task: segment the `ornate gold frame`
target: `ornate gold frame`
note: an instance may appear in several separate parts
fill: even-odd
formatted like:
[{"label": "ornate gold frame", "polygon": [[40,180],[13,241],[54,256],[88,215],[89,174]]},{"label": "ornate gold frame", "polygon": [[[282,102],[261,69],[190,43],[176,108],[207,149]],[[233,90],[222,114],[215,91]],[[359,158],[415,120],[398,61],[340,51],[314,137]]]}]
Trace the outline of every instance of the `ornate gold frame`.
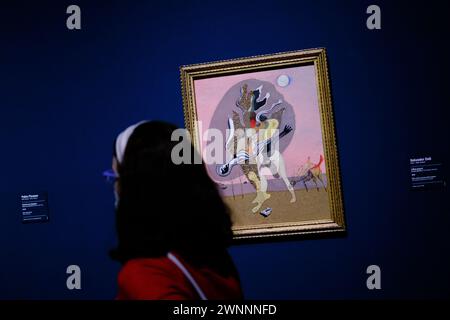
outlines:
[{"label": "ornate gold frame", "polygon": [[282,223],[267,225],[233,228],[234,238],[238,239],[307,234],[329,232],[340,232],[345,231],[345,226],[341,185],[333,115],[327,61],[325,48],[312,49],[265,55],[184,66],[180,67],[183,104],[186,129],[191,133],[194,146],[199,149],[199,143],[195,97],[194,81],[198,79],[249,72],[261,71],[270,69],[292,67],[310,64],[315,64],[318,92],[325,160],[327,164],[328,186],[328,197],[330,205],[331,219],[292,223]]}]

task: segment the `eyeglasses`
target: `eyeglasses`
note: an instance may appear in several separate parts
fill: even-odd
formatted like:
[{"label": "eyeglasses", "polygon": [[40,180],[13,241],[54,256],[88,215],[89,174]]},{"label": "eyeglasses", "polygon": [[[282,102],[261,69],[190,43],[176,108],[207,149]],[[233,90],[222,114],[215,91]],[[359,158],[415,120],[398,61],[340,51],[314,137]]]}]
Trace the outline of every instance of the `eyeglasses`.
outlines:
[{"label": "eyeglasses", "polygon": [[119,177],[117,173],[114,170],[110,169],[103,172],[103,176],[108,183],[112,183],[116,182]]}]

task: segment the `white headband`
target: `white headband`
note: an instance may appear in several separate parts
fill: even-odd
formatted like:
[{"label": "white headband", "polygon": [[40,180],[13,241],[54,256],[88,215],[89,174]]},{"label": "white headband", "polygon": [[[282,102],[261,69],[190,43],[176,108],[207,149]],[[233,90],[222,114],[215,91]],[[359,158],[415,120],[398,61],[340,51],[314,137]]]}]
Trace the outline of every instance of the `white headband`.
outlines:
[{"label": "white headband", "polygon": [[130,126],[123,131],[117,136],[115,148],[116,148],[116,155],[118,163],[120,164],[122,163],[125,151],[129,138],[137,127],[142,124],[146,122],[148,122],[148,120],[144,120]]}]

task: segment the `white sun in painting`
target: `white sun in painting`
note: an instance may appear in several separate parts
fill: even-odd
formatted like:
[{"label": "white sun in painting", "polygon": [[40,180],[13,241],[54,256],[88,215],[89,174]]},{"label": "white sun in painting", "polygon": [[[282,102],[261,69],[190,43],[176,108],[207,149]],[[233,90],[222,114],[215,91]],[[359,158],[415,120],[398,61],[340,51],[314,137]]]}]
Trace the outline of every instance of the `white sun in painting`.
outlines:
[{"label": "white sun in painting", "polygon": [[277,78],[277,82],[278,86],[283,87],[285,87],[289,85],[290,81],[290,80],[289,76],[285,75],[284,73],[283,75],[281,75]]}]

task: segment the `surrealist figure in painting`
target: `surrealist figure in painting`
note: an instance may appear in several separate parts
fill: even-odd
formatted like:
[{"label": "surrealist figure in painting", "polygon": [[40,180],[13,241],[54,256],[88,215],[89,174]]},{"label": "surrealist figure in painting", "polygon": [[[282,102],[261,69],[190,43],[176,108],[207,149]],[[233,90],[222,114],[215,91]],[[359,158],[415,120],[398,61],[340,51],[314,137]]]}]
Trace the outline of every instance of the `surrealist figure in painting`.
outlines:
[{"label": "surrealist figure in painting", "polygon": [[[267,179],[262,172],[262,168],[268,168],[274,177],[280,177],[284,182],[291,195],[290,203],[294,203],[296,199],[293,185],[287,177],[285,161],[278,147],[279,140],[292,132],[293,128],[287,123],[280,132],[281,120],[284,112],[283,101],[280,99],[268,106],[267,103],[271,93],[266,92],[264,98],[260,99],[264,87],[261,85],[251,91],[246,83],[241,88],[239,98],[236,102],[236,106],[240,112],[232,111],[232,116],[228,118],[228,135],[225,148],[233,156],[231,160],[223,165],[217,166],[216,171],[219,176],[224,177],[229,175],[235,166],[239,166],[247,179],[256,190],[256,196],[252,202],[255,206],[251,209],[253,213],[258,213],[265,201],[271,197],[267,192]],[[266,207],[261,214],[271,211]]]}]

